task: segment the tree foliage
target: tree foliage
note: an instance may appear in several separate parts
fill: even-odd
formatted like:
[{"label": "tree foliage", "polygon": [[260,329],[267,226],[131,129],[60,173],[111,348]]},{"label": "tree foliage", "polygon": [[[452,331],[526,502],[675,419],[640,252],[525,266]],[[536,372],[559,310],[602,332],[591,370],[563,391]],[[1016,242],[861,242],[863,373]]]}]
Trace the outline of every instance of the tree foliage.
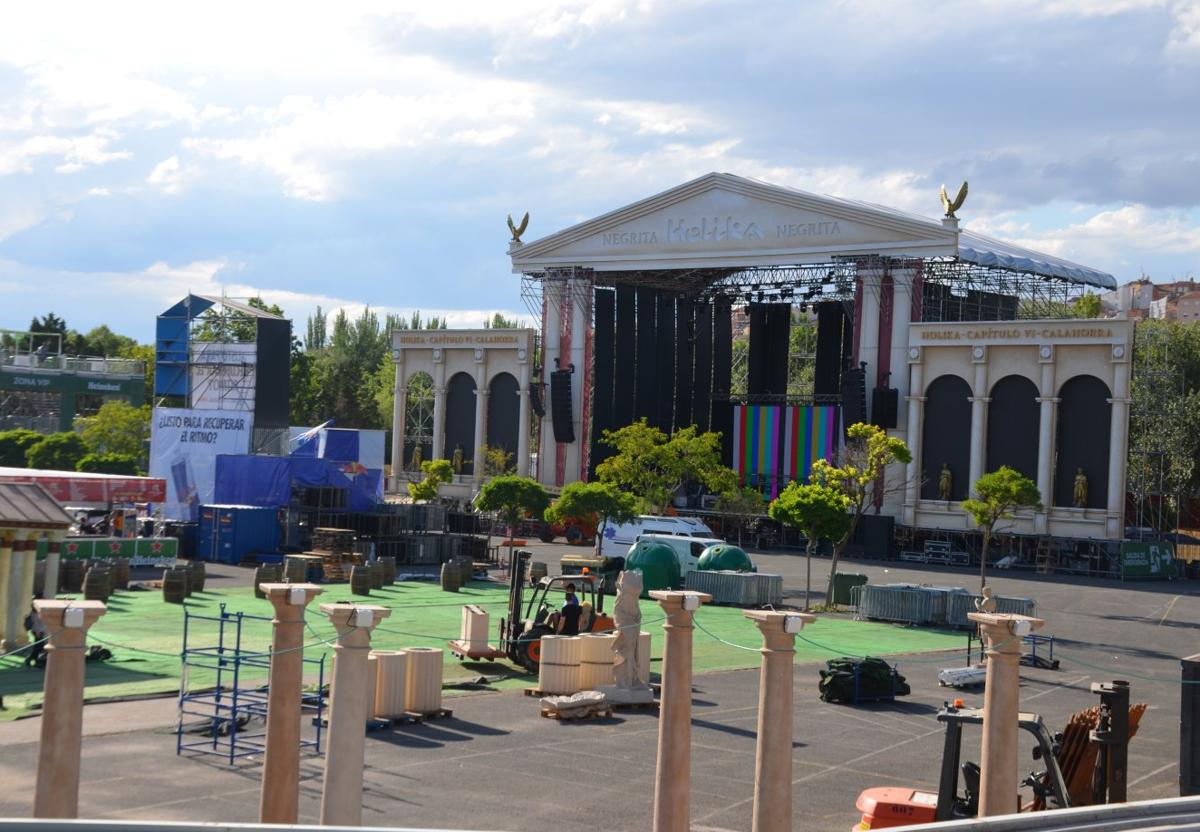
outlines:
[{"label": "tree foliage", "polygon": [[141,460],[145,454],[146,444],[150,436],[151,410],[149,406],[135,407],[123,400],[111,400],[104,403],[93,416],[77,417],[74,425],[91,454],[119,454]]},{"label": "tree foliage", "polygon": [[59,471],[75,471],[78,463],[90,451],[84,441],[78,434],[71,432],[62,432],[46,436],[27,450],[27,462],[29,468]]},{"label": "tree foliage", "polygon": [[139,463],[139,458],[129,454],[113,453],[89,453],[80,459],[76,466],[77,472],[92,473],[99,473],[132,476],[139,476],[142,472]]},{"label": "tree foliage", "polygon": [[747,524],[755,517],[764,513],[765,501],[761,491],[751,487],[734,487],[723,492],[719,495],[715,508],[718,513],[731,519],[737,527],[739,544],[741,544],[743,533]]},{"label": "tree foliage", "polygon": [[699,433],[695,425],[680,429],[668,437],[663,431],[642,420],[614,431],[604,430],[602,441],[616,452],[597,466],[596,473],[600,481],[612,484],[642,500],[645,507],[659,514],[665,513],[679,487],[692,483],[701,484],[711,492],[721,493],[733,488],[736,481],[735,472],[721,464],[720,434],[712,432]]},{"label": "tree foliage", "polygon": [[415,501],[429,502],[437,499],[440,485],[453,482],[453,469],[451,463],[447,460],[427,460],[421,463],[421,468],[424,478],[418,482],[409,482],[407,487],[410,497]]},{"label": "tree foliage", "polygon": [[1012,518],[1014,509],[1025,507],[1036,507],[1040,505],[1042,497],[1035,483],[1027,477],[1009,466],[1002,466],[997,470],[983,475],[975,483],[973,489],[974,497],[963,501],[962,508],[980,528],[983,536],[981,556],[981,588],[986,585],[987,556],[991,537],[999,520]]},{"label": "tree foliage", "polygon": [[570,518],[595,518],[599,520],[597,533],[600,537],[609,521],[619,524],[631,522],[638,514],[639,502],[635,497],[610,483],[596,481],[587,483],[576,482],[566,485],[559,496],[544,513],[547,522],[558,523]]},{"label": "tree foliage", "polygon": [[1075,316],[1081,318],[1096,318],[1101,316],[1102,310],[1102,305],[1099,296],[1091,292],[1087,292],[1074,300],[1072,305]]},{"label": "tree foliage", "polygon": [[[797,528],[806,536],[806,582],[805,611],[809,609],[809,597],[811,593],[811,559],[821,539],[837,540],[845,538],[852,525],[851,500],[842,490],[826,485],[792,482],[771,503],[767,511],[771,518],[785,525]],[[826,604],[832,604],[832,599],[828,596]]]},{"label": "tree foliage", "polygon": [[510,561],[517,526],[521,519],[528,514],[540,519],[544,515],[549,504],[549,495],[539,482],[527,477],[508,475],[493,478],[484,484],[475,500],[476,509],[486,512],[494,512],[505,522],[509,529],[509,539]]},{"label": "tree foliage", "polygon": [[0,432],[0,466],[22,468],[27,467],[27,452],[30,447],[43,439],[44,435],[32,430],[22,429]]},{"label": "tree foliage", "polygon": [[840,555],[851,538],[874,493],[877,484],[890,464],[906,464],[912,461],[911,452],[903,440],[889,436],[884,428],[864,423],[856,423],[847,428],[847,439],[839,451],[837,465],[822,459],[814,462],[810,476],[810,482],[836,489],[847,498],[852,521],[840,537],[834,539],[829,583],[825,603],[832,605],[835,576]]},{"label": "tree foliage", "polygon": [[1164,532],[1173,528],[1176,514],[1183,501],[1200,494],[1200,326],[1166,320],[1148,320],[1137,323],[1132,361],[1128,472],[1130,489],[1145,509],[1144,517],[1152,524],[1162,523]]},{"label": "tree foliage", "polygon": [[504,447],[484,445],[482,449],[481,471],[483,476],[491,477],[515,473],[516,468],[514,461],[514,452],[507,451]]}]

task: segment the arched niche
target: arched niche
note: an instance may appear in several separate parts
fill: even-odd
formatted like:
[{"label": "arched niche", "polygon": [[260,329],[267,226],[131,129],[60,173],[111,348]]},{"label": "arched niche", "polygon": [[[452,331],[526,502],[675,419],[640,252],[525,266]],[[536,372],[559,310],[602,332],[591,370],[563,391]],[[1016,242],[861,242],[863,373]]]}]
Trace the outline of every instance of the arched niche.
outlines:
[{"label": "arched niche", "polygon": [[1057,457],[1053,490],[1053,506],[1074,507],[1075,481],[1080,470],[1085,474],[1088,484],[1088,497],[1085,508],[1102,509],[1107,508],[1111,416],[1110,389],[1101,379],[1089,375],[1079,375],[1069,379],[1060,387],[1057,421]]},{"label": "arched niche", "polygon": [[432,448],[434,397],[434,384],[432,376],[425,372],[415,372],[408,380],[407,386],[403,457],[403,466],[405,470],[417,470],[418,466],[414,465],[414,450],[420,447],[420,460],[431,460]]},{"label": "arched niche", "polygon": [[921,461],[922,471],[921,495],[923,499],[940,500],[939,485],[943,465],[948,465],[952,477],[950,500],[965,500],[969,486],[971,411],[971,388],[964,379],[954,375],[943,375],[933,380],[926,389],[925,395]]},{"label": "arched niche", "polygon": [[1039,391],[1032,381],[1023,376],[1011,375],[1000,378],[991,389],[987,414],[987,437],[984,470],[995,471],[1005,464],[1036,482],[1040,423]]},{"label": "arched niche", "polygon": [[498,373],[490,382],[488,386],[489,390],[486,427],[487,445],[493,448],[501,448],[512,455],[512,460],[515,464],[519,435],[519,409],[520,405],[519,384],[516,378],[510,373]]},{"label": "arched niche", "polygon": [[461,474],[472,474],[473,470],[476,395],[476,385],[472,375],[460,371],[452,376],[447,385],[445,408],[445,424],[443,458],[451,460],[456,449],[461,448],[464,461]]}]

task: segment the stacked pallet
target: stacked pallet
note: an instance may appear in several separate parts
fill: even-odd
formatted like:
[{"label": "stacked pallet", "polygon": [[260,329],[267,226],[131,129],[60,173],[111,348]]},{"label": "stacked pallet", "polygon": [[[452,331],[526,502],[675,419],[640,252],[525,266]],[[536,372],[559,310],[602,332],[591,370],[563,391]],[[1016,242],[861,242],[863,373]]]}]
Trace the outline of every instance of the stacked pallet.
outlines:
[{"label": "stacked pallet", "polygon": [[[1100,746],[1090,740],[1090,733],[1099,726],[1101,707],[1096,705],[1073,714],[1068,721],[1057,757],[1067,790],[1071,806],[1084,806],[1093,804],[1093,781]],[[1146,703],[1136,703],[1129,706],[1129,740],[1136,735],[1140,720],[1147,707]],[[1045,803],[1039,798],[1035,798],[1034,810],[1045,809]]]},{"label": "stacked pallet", "polygon": [[352,530],[329,528],[318,528],[313,531],[311,554],[319,555],[322,560],[324,580],[328,582],[343,582],[348,580],[349,568],[354,565],[362,565],[363,561],[362,557],[354,553],[355,534]]}]

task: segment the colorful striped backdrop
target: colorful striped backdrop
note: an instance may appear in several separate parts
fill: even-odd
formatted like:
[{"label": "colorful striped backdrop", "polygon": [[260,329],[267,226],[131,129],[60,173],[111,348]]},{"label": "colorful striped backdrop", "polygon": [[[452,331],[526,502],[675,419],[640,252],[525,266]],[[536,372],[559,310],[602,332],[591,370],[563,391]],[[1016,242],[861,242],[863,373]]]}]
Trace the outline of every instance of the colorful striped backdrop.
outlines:
[{"label": "colorful striped backdrop", "polygon": [[839,414],[837,406],[736,405],[734,409],[733,467],[744,483],[762,485],[766,494],[773,499],[789,481],[807,479],[814,460],[822,458],[832,458],[836,449],[839,426]]}]

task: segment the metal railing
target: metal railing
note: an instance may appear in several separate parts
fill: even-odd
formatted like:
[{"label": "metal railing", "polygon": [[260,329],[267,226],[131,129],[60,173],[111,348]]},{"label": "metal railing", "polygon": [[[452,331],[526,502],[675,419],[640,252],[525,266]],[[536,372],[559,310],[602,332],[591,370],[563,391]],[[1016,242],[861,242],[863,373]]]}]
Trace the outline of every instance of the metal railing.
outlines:
[{"label": "metal railing", "polygon": [[145,370],[145,362],[135,359],[80,356],[68,356],[52,354],[40,355],[36,352],[30,353],[16,352],[10,348],[0,347],[0,366],[19,369],[65,371],[106,375],[143,375]]}]

